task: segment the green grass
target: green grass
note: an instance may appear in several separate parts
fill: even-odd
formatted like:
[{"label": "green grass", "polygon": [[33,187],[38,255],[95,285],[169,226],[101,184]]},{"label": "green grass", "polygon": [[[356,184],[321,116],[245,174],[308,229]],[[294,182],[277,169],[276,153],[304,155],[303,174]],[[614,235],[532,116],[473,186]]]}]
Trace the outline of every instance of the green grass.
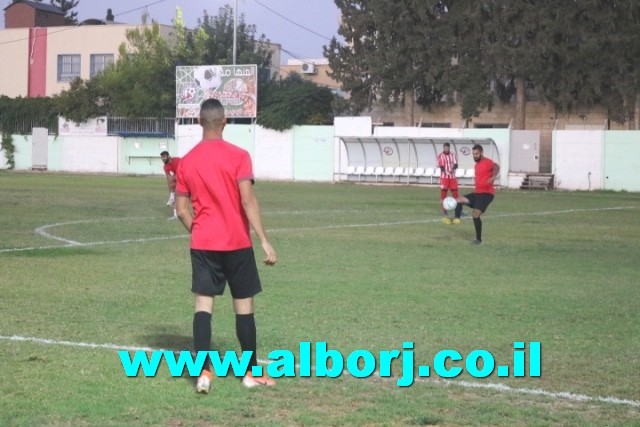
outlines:
[{"label": "green grass", "polygon": [[[301,183],[256,183],[264,220],[281,261],[274,268],[259,266],[265,292],[256,297],[259,355],[264,360],[270,350],[287,349],[297,353],[300,341],[323,341],[346,356],[356,348],[377,352],[402,348],[403,341],[414,341],[417,364],[430,364],[438,350],[454,349],[465,355],[477,348],[492,352],[498,365],[513,360],[513,341],[542,342],[542,377],[474,379],[466,373],[451,381],[434,376],[407,387],[396,387],[396,378],[281,378],[275,388],[246,391],[235,378],[216,379],[211,395],[197,396],[192,378],[172,378],[164,366],[156,378],[126,378],[115,349],[63,345],[59,342],[179,349],[191,349],[192,302],[187,234],[179,223],[167,221],[166,184],[162,178],[116,177],[2,172],[0,184],[0,335],[50,339],[57,344],[0,339],[0,425],[116,425],[202,426],[207,425],[433,425],[569,426],[640,425],[640,382],[640,290],[640,195],[632,193],[500,191],[484,217],[484,246],[468,245],[475,235],[469,218],[457,226],[440,224],[437,188]],[[216,350],[238,350],[229,295],[217,299],[213,325]],[[622,403],[575,399],[520,392],[530,390],[620,399]],[[506,385],[517,392],[488,388],[490,384]]]}]

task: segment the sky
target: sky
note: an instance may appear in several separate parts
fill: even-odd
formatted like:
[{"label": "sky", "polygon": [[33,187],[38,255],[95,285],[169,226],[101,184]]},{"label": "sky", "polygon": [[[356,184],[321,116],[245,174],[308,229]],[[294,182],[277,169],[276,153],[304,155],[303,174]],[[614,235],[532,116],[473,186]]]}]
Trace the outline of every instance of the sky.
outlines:
[{"label": "sky", "polygon": [[[264,34],[273,43],[282,45],[282,62],[286,63],[287,59],[317,59],[323,57],[322,47],[329,44],[330,38],[337,35],[338,23],[340,12],[333,0],[79,0],[78,5],[74,10],[78,13],[78,21],[92,18],[105,19],[108,7],[112,9],[116,22],[139,24],[145,7],[151,18],[161,24],[171,24],[175,14],[176,6],[181,7],[186,26],[191,29],[197,25],[197,20],[204,15],[205,9],[211,17],[217,15],[219,8],[227,4],[233,7],[237,1],[239,15],[244,14],[246,23],[256,25],[257,35]],[[11,0],[0,0],[2,9],[11,4]],[[1,14],[0,27],[4,29],[4,14]]]}]

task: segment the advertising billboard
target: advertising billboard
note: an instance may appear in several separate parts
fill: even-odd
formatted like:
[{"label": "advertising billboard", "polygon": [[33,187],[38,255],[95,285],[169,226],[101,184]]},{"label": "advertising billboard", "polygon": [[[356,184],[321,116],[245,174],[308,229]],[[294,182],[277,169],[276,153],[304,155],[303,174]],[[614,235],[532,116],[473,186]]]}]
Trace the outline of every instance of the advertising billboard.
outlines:
[{"label": "advertising billboard", "polygon": [[257,114],[257,65],[216,65],[194,66],[176,66],[176,118],[198,118],[200,106],[203,101],[212,98],[218,99],[224,105],[226,117],[231,118],[255,118]]}]

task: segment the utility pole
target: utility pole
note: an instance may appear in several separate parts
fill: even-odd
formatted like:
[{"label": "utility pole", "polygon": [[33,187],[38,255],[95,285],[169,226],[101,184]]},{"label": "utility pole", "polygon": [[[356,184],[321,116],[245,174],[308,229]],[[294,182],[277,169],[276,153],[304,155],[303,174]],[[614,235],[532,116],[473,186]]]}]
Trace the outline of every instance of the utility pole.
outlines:
[{"label": "utility pole", "polygon": [[236,65],[236,59],[237,55],[236,51],[237,41],[237,28],[238,6],[238,0],[235,0],[234,14],[233,35],[233,65]]}]

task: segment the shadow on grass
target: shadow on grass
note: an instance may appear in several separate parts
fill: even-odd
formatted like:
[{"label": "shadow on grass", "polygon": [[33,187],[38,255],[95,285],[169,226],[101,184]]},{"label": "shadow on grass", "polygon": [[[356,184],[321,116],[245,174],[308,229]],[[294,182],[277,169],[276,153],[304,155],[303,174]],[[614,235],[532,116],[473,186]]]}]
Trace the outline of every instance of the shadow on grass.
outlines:
[{"label": "shadow on grass", "polygon": [[[142,336],[142,341],[151,348],[167,350],[175,352],[188,351],[195,357],[193,345],[193,337],[178,333],[173,332],[166,328],[159,327],[157,331],[147,334]],[[223,353],[229,350],[237,348],[237,343],[227,342],[213,343],[211,350]],[[197,381],[197,377],[191,377],[185,368],[180,378],[186,379],[195,385]]]},{"label": "shadow on grass", "polygon": [[143,336],[142,337],[142,342],[145,342],[149,347],[177,351],[182,351],[184,350],[193,351],[193,337],[170,331],[166,328],[157,328],[159,329]]}]

